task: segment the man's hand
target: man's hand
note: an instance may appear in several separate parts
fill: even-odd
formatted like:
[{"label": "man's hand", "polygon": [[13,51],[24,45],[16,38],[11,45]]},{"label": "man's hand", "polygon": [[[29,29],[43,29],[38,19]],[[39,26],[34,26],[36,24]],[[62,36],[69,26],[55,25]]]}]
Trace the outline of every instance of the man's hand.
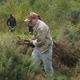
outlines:
[{"label": "man's hand", "polygon": [[30,45],[32,48],[35,47],[31,41],[30,44]]},{"label": "man's hand", "polygon": [[37,40],[31,40],[30,42],[30,46],[33,47],[37,46],[36,45]]}]

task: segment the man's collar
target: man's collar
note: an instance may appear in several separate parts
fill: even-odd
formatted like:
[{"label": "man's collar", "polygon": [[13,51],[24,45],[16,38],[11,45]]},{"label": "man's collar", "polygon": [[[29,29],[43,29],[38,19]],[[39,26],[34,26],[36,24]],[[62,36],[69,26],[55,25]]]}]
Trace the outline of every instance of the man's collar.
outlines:
[{"label": "man's collar", "polygon": [[35,30],[37,28],[39,24],[39,19],[34,27]]}]

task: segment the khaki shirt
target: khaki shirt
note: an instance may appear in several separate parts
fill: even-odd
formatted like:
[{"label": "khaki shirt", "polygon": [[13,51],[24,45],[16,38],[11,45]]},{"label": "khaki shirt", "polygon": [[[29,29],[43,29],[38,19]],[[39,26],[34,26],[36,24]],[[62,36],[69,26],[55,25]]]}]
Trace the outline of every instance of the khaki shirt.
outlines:
[{"label": "khaki shirt", "polygon": [[37,41],[35,46],[37,47],[41,47],[40,48],[42,52],[43,53],[49,49],[53,44],[52,38],[50,34],[50,30],[48,26],[42,21],[38,20],[36,25],[34,27],[34,37]]}]

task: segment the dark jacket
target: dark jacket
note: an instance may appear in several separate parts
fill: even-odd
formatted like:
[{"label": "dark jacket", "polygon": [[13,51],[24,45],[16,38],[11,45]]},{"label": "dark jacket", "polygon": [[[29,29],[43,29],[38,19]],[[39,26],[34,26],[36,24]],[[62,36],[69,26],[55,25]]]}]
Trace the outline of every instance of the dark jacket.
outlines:
[{"label": "dark jacket", "polygon": [[7,22],[8,27],[9,25],[14,26],[16,26],[16,19],[15,18],[11,19],[9,18],[8,17]]}]

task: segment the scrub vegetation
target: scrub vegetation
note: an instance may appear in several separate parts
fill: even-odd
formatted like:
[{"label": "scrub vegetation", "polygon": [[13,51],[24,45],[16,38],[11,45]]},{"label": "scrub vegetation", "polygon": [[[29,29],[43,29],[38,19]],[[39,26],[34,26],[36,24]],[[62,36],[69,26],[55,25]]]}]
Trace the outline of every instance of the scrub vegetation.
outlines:
[{"label": "scrub vegetation", "polygon": [[[54,79],[52,80],[80,80],[80,0],[0,0],[0,80],[51,80],[53,77]],[[50,28],[51,32],[51,37],[52,35],[54,45],[53,50],[53,61],[54,73],[50,74],[51,75],[46,75],[43,68],[43,67],[42,63],[41,66],[36,68],[36,70],[33,66],[32,69],[30,66],[32,62],[31,54],[33,50],[34,49],[30,47],[26,48],[25,45],[20,45],[16,44],[18,40],[18,36],[22,39],[29,40],[33,38],[33,35],[30,35],[28,31],[27,25],[24,21],[30,12],[35,12],[39,14],[45,23],[47,23]],[[7,18],[8,18],[10,13],[13,13],[15,18],[16,18],[17,23],[15,32],[12,34],[11,35],[8,27],[6,24]],[[26,54],[23,54],[24,53]]]}]

